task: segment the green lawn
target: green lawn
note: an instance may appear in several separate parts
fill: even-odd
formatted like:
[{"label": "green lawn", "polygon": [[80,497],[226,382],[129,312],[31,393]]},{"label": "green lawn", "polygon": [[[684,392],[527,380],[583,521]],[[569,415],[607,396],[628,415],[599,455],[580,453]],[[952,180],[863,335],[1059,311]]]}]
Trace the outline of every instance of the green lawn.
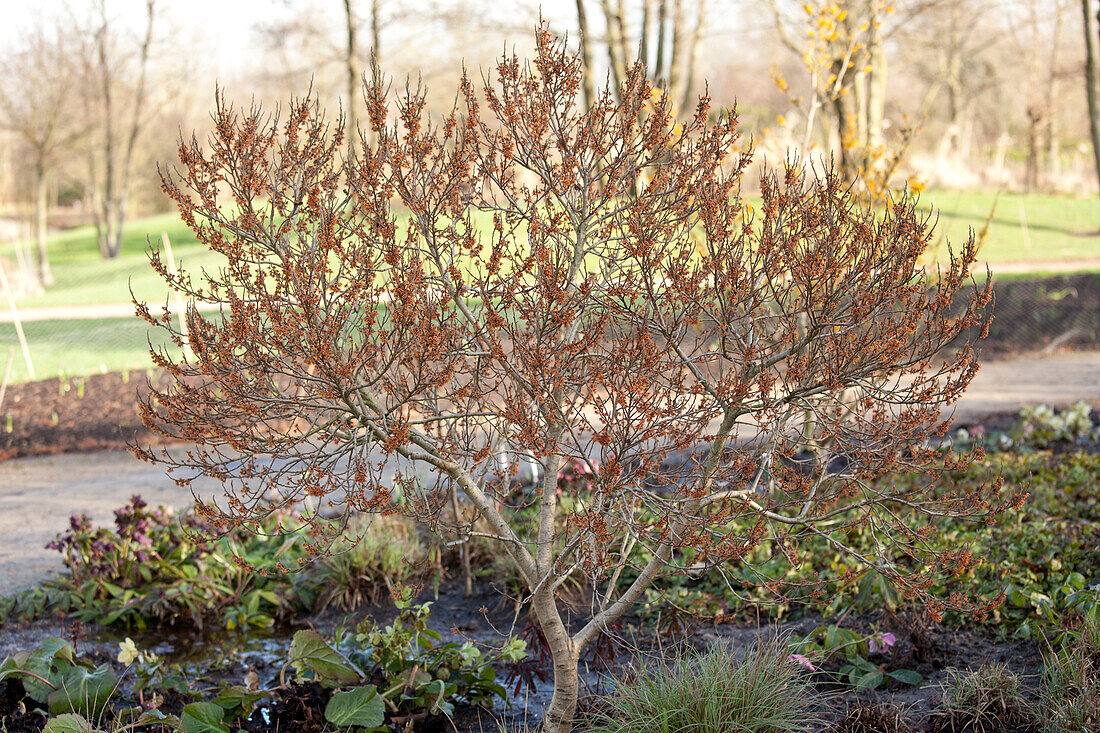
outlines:
[{"label": "green lawn", "polygon": [[[50,320],[27,322],[23,325],[37,379],[61,376],[81,375],[129,369],[144,369],[153,366],[148,353],[148,341],[151,331],[145,322],[135,318],[66,320]],[[10,382],[28,381],[29,376],[13,324],[0,322],[0,373],[1,375],[11,353],[15,356],[12,362]],[[155,345],[165,343],[161,331],[152,334]]]},{"label": "green lawn", "polygon": [[993,216],[981,258],[989,263],[995,273],[997,263],[1034,264],[1034,272],[1043,272],[1045,264],[1092,260],[1084,269],[1098,270],[1100,257],[1100,199],[1095,197],[1081,198],[1035,194],[1029,195],[1005,193],[998,197],[993,191],[963,191],[931,190],[921,195],[921,207],[927,210],[930,206],[938,212],[938,233],[953,244],[960,244],[967,239],[969,228],[980,232],[992,210]]},{"label": "green lawn", "polygon": [[[43,295],[20,299],[19,306],[23,308],[89,305],[94,304],[127,304],[131,302],[130,287],[140,299],[153,303],[162,303],[167,293],[167,287],[149,265],[146,253],[149,239],[159,248],[161,232],[167,232],[178,265],[187,269],[215,266],[219,258],[198,245],[191,231],[184,226],[174,213],[134,221],[127,224],[120,256],[111,260],[104,260],[99,253],[93,227],[77,227],[49,239],[49,255],[56,283]],[[10,252],[0,249],[0,257],[10,256]]]},{"label": "green lawn", "polygon": [[[923,193],[920,205],[938,209],[940,232],[956,245],[964,241],[970,228],[980,230],[996,199],[996,209],[982,256],[996,273],[997,263],[1014,263],[1014,277],[1019,275],[1020,263],[1033,263],[1033,272],[1042,272],[1052,263],[1080,261],[1083,269],[1100,269],[1100,200],[1058,196],[1003,194],[998,198],[990,191],[964,192],[933,190]],[[129,222],[120,257],[103,261],[97,249],[93,227],[75,228],[52,238],[49,247],[56,284],[43,295],[21,299],[18,306],[25,308],[131,303],[130,288],[141,299],[153,305],[163,302],[168,290],[148,265],[146,251],[149,239],[158,247],[161,231],[168,232],[178,264],[189,270],[216,266],[219,257],[201,248],[174,213]],[[126,368],[150,367],[146,343],[147,326],[135,318],[119,319],[32,322],[24,324],[37,374],[41,379],[62,373],[71,375]],[[0,372],[12,347],[17,348],[12,377],[13,381],[28,379],[12,325],[0,323]],[[12,259],[11,245],[0,248],[0,257]]]}]

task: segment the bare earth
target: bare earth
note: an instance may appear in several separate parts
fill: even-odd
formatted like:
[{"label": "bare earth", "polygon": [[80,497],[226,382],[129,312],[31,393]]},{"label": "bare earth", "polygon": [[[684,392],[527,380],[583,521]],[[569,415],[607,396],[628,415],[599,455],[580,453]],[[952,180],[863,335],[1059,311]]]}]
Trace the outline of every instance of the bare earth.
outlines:
[{"label": "bare earth", "polygon": [[[192,498],[188,490],[176,487],[160,468],[141,463],[126,452],[114,451],[89,454],[61,454],[0,461],[0,596],[45,579],[61,570],[60,555],[43,547],[66,527],[71,513],[86,512],[97,524],[109,524],[113,519],[112,511],[138,492],[152,505],[188,506]],[[1016,411],[1024,404],[1068,405],[1081,400],[1100,406],[1100,351],[1071,353],[985,363],[954,414],[963,423],[990,414]],[[212,492],[213,485],[195,485],[199,493]]]}]

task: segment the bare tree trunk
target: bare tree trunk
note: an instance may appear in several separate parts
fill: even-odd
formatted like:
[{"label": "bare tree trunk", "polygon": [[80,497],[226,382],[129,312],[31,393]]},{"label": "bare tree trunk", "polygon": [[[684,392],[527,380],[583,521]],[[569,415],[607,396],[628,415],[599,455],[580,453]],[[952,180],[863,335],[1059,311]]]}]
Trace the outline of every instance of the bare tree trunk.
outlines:
[{"label": "bare tree trunk", "polygon": [[356,25],[352,0],[344,0],[346,19],[347,40],[346,55],[347,89],[348,97],[346,113],[347,119],[347,149],[350,156],[354,157],[356,153],[358,132],[357,103],[357,95],[361,72],[359,65],[356,37]]},{"label": "bare tree trunk", "polygon": [[622,7],[620,3],[613,9],[610,0],[600,0],[601,9],[605,18],[607,50],[616,94],[620,94],[620,89],[626,78],[626,59],[622,52],[624,46],[622,17],[618,14]]},{"label": "bare tree trunk", "polygon": [[145,33],[140,52],[139,78],[134,105],[133,115],[125,150],[118,190],[118,201],[116,207],[117,223],[115,227],[114,238],[111,242],[111,257],[117,256],[121,248],[129,196],[129,188],[134,150],[143,125],[143,115],[147,92],[146,86],[148,61],[152,37],[155,12],[155,0],[146,0],[146,9],[147,13]]},{"label": "bare tree trunk", "polygon": [[1060,148],[1057,129],[1057,116],[1055,112],[1055,100],[1059,97],[1056,92],[1059,78],[1058,69],[1058,62],[1064,24],[1064,14],[1065,6],[1063,2],[1058,2],[1056,12],[1049,63],[1047,84],[1044,102],[1046,109],[1046,120],[1043,132],[1045,145],[1047,186],[1054,187],[1060,172]]},{"label": "bare tree trunk", "polygon": [[700,61],[702,49],[702,39],[704,35],[707,21],[706,10],[706,0],[698,0],[696,23],[690,39],[687,57],[687,67],[681,104],[681,109],[686,113],[692,108],[694,100],[692,95],[695,82],[695,76]]},{"label": "bare tree trunk", "polygon": [[1026,192],[1032,192],[1038,189],[1041,148],[1041,129],[1045,122],[1046,112],[1040,105],[1034,104],[1027,108],[1026,115],[1028,123],[1027,132],[1027,154],[1025,168],[1024,186]]},{"label": "bare tree trunk", "polygon": [[950,28],[946,51],[947,55],[943,69],[944,82],[948,93],[948,125],[940,145],[940,155],[946,157],[948,153],[958,156],[961,149],[963,96],[962,63],[959,35],[959,8],[952,4],[950,11]]},{"label": "bare tree trunk", "polygon": [[887,78],[887,61],[879,31],[881,20],[878,16],[878,4],[872,1],[869,6],[867,54],[869,63],[866,74],[866,103],[862,142],[867,149],[878,147],[882,142],[882,128],[884,116]]},{"label": "bare tree trunk", "polygon": [[639,49],[639,57],[648,74],[650,72],[649,55],[649,38],[651,33],[651,29],[653,12],[653,0],[643,0],[643,10],[640,42]]},{"label": "bare tree trunk", "polygon": [[591,109],[595,102],[595,92],[592,65],[592,58],[591,41],[585,5],[585,0],[576,0],[579,34],[580,49],[583,75],[582,82],[586,110]]},{"label": "bare tree trunk", "polygon": [[1095,18],[1092,12],[1092,0],[1082,0],[1082,8],[1084,15],[1084,30],[1086,42],[1086,72],[1085,77],[1090,130],[1094,159],[1098,179],[1100,183],[1100,101],[1098,101],[1098,57],[1097,48],[1098,38],[1094,34],[1100,26],[1100,11]]},{"label": "bare tree trunk", "polygon": [[372,42],[371,53],[376,62],[379,61],[381,48],[380,41],[381,25],[379,9],[379,0],[372,0],[371,9],[371,26]]},{"label": "bare tree trunk", "polygon": [[544,715],[542,733],[567,733],[571,730],[579,696],[579,678],[578,673],[579,651],[563,623],[555,603],[552,590],[545,583],[533,596],[532,609],[546,638],[553,659],[554,690],[551,702]]},{"label": "bare tree trunk", "polygon": [[97,34],[98,57],[104,121],[104,131],[103,148],[105,160],[103,182],[101,189],[100,218],[103,225],[97,228],[100,253],[105,258],[111,258],[116,255],[112,251],[114,214],[113,210],[115,179],[114,159],[115,155],[114,126],[114,115],[109,52],[108,23],[106,0],[100,0],[101,26]]},{"label": "bare tree trunk", "polygon": [[40,284],[44,287],[48,287],[54,283],[49,261],[47,247],[47,222],[48,202],[47,198],[48,186],[44,162],[42,158],[43,153],[39,151],[39,157],[35,165],[35,188],[36,192],[35,205],[35,237],[37,273]]},{"label": "bare tree trunk", "polygon": [[668,18],[667,7],[668,0],[659,0],[658,11],[657,44],[657,48],[653,76],[658,86],[667,89],[665,40],[667,31],[667,22]]},{"label": "bare tree trunk", "polygon": [[684,30],[683,0],[673,0],[671,54],[668,63],[668,93],[671,100],[677,101],[682,99],[683,93],[682,83],[683,79],[682,75]]},{"label": "bare tree trunk", "polygon": [[837,87],[845,91],[833,96],[832,103],[841,174],[845,181],[855,181],[858,175],[859,162],[856,142],[858,112],[852,90],[853,83],[851,67],[846,65],[846,59],[836,59],[831,68],[831,73],[841,80]]}]

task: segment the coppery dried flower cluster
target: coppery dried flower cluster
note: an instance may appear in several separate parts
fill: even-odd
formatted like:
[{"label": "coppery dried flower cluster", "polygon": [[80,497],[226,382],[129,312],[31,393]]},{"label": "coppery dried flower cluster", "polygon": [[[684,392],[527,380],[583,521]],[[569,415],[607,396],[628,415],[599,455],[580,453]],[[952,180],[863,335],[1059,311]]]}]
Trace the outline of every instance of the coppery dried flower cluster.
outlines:
[{"label": "coppery dried flower cluster", "polygon": [[[909,199],[872,212],[858,207],[831,169],[811,177],[795,162],[762,178],[760,210],[750,211],[738,192],[748,158],[734,113],[714,113],[706,96],[683,125],[636,67],[619,98],[606,91],[586,113],[578,102],[580,65],[544,28],[531,66],[507,56],[480,93],[465,76],[453,112],[432,123],[421,88],[407,86],[393,104],[377,73],[366,89],[370,128],[354,159],[343,159],[342,123],[329,124],[310,99],[294,101],[284,116],[238,111],[218,97],[215,132],[205,150],[195,139],[180,144],[180,165],[163,183],[199,239],[226,259],[218,272],[173,276],[153,254],[153,267],[192,302],[218,304],[220,318],[188,309],[187,357],[165,350],[154,357],[176,380],[143,406],[147,424],[196,445],[184,451],[137,451],[172,467],[181,484],[201,475],[222,480],[224,495],[200,500],[207,518],[237,527],[304,496],[349,511],[404,512],[465,538],[487,526],[524,577],[554,656],[557,692],[546,721],[566,730],[576,699],[576,661],[583,647],[623,613],[662,574],[680,571],[683,548],[693,548],[692,562],[713,566],[747,561],[765,547],[797,562],[801,541],[817,534],[938,611],[963,599],[934,600],[926,592],[936,575],[964,571],[974,560],[964,551],[944,550],[902,515],[988,517],[1000,509],[999,486],[968,495],[934,494],[928,482],[882,482],[890,472],[936,473],[946,462],[926,441],[946,428],[941,412],[957,399],[977,369],[969,345],[943,362],[940,348],[985,318],[991,292],[976,289],[963,313],[951,310],[976,258],[969,240],[941,273],[927,273],[919,263],[933,232]],[[561,579],[581,568],[598,588],[591,621],[568,634],[552,598]],[[559,471],[589,459],[601,466],[565,523],[559,518]],[[538,503],[538,535],[528,543],[508,524],[510,502]],[[863,558],[840,537],[857,525],[874,529],[882,553]],[[540,466],[532,496],[510,489],[520,455]],[[455,485],[476,512],[479,523],[454,526],[448,496]],[[638,544],[652,557],[631,583],[619,583],[621,567]],[[661,462],[703,441],[707,448],[672,475]],[[185,345],[173,318],[138,307],[147,320]],[[793,460],[806,451],[845,459],[808,469]]]}]

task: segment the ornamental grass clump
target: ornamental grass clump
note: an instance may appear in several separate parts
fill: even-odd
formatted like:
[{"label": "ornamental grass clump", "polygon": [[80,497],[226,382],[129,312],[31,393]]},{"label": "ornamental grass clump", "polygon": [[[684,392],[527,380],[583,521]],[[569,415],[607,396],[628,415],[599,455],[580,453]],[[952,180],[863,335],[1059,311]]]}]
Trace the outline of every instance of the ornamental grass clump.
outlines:
[{"label": "ornamental grass clump", "polygon": [[779,639],[750,648],[744,661],[739,661],[735,650],[724,644],[716,644],[704,652],[682,658],[669,665],[662,658],[655,669],[644,669],[634,680],[622,683],[606,698],[587,730],[591,733],[708,733],[719,731],[734,733],[779,733],[820,730],[823,724],[816,714],[819,696],[802,667],[791,657],[788,643]]},{"label": "ornamental grass clump", "polygon": [[[707,96],[680,122],[637,64],[616,93],[607,88],[586,110],[580,101],[581,63],[543,27],[531,63],[505,56],[481,87],[464,75],[454,108],[440,118],[428,114],[424,89],[409,84],[393,96],[377,71],[365,88],[369,128],[349,155],[342,119],[331,124],[311,99],[294,100],[282,116],[235,108],[219,95],[210,142],[181,141],[178,167],[166,171],[162,184],[199,241],[224,257],[223,267],[201,273],[172,273],[154,251],[151,264],[189,304],[184,331],[170,311],[137,310],[175,346],[153,352],[172,383],[150,392],[142,411],[147,425],[195,447],[136,448],[138,456],[162,463],[183,486],[202,475],[222,482],[218,495],[197,497],[198,512],[220,528],[252,526],[285,504],[309,499],[314,553],[324,554],[344,523],[331,514],[403,513],[457,544],[486,538],[512,561],[553,660],[554,694],[543,723],[548,733],[570,730],[578,698],[580,656],[665,576],[735,565],[771,598],[785,598],[776,560],[798,563],[802,541],[817,536],[862,569],[871,568],[934,616],[949,608],[983,613],[991,604],[971,600],[957,587],[944,599],[928,592],[939,577],[962,578],[977,560],[966,548],[938,540],[931,519],[991,521],[1011,501],[997,484],[936,493],[935,474],[963,468],[975,454],[951,455],[928,446],[978,368],[966,336],[987,320],[991,291],[972,284],[977,242],[969,239],[934,273],[921,264],[934,230],[907,197],[878,210],[863,209],[833,170],[811,173],[794,161],[761,177],[761,206],[751,212],[738,193],[751,155],[732,110],[713,110]],[[557,599],[566,578],[581,576],[594,589],[590,616],[567,627]],[[877,537],[873,552],[857,550],[845,540],[856,527]],[[559,471],[592,460],[583,481],[559,481]],[[668,455],[698,445],[703,448],[670,474]],[[513,492],[521,455],[535,485]],[[802,581],[802,595],[837,579],[817,575]],[[900,471],[928,481],[875,482]],[[942,361],[940,347],[950,342],[958,349]]]},{"label": "ornamental grass clump", "polygon": [[1062,648],[1051,653],[1045,661],[1043,683],[1039,709],[1042,733],[1082,733],[1100,730],[1100,622],[1094,614],[1084,620],[1080,628],[1067,640]]},{"label": "ornamental grass clump", "polygon": [[983,663],[977,670],[949,670],[947,679],[944,683],[941,702],[938,708],[929,718],[928,728],[935,733],[953,733],[957,731],[976,733],[1029,733],[1037,730],[1035,712],[1031,703],[1026,699],[1020,677],[1003,666]]}]

